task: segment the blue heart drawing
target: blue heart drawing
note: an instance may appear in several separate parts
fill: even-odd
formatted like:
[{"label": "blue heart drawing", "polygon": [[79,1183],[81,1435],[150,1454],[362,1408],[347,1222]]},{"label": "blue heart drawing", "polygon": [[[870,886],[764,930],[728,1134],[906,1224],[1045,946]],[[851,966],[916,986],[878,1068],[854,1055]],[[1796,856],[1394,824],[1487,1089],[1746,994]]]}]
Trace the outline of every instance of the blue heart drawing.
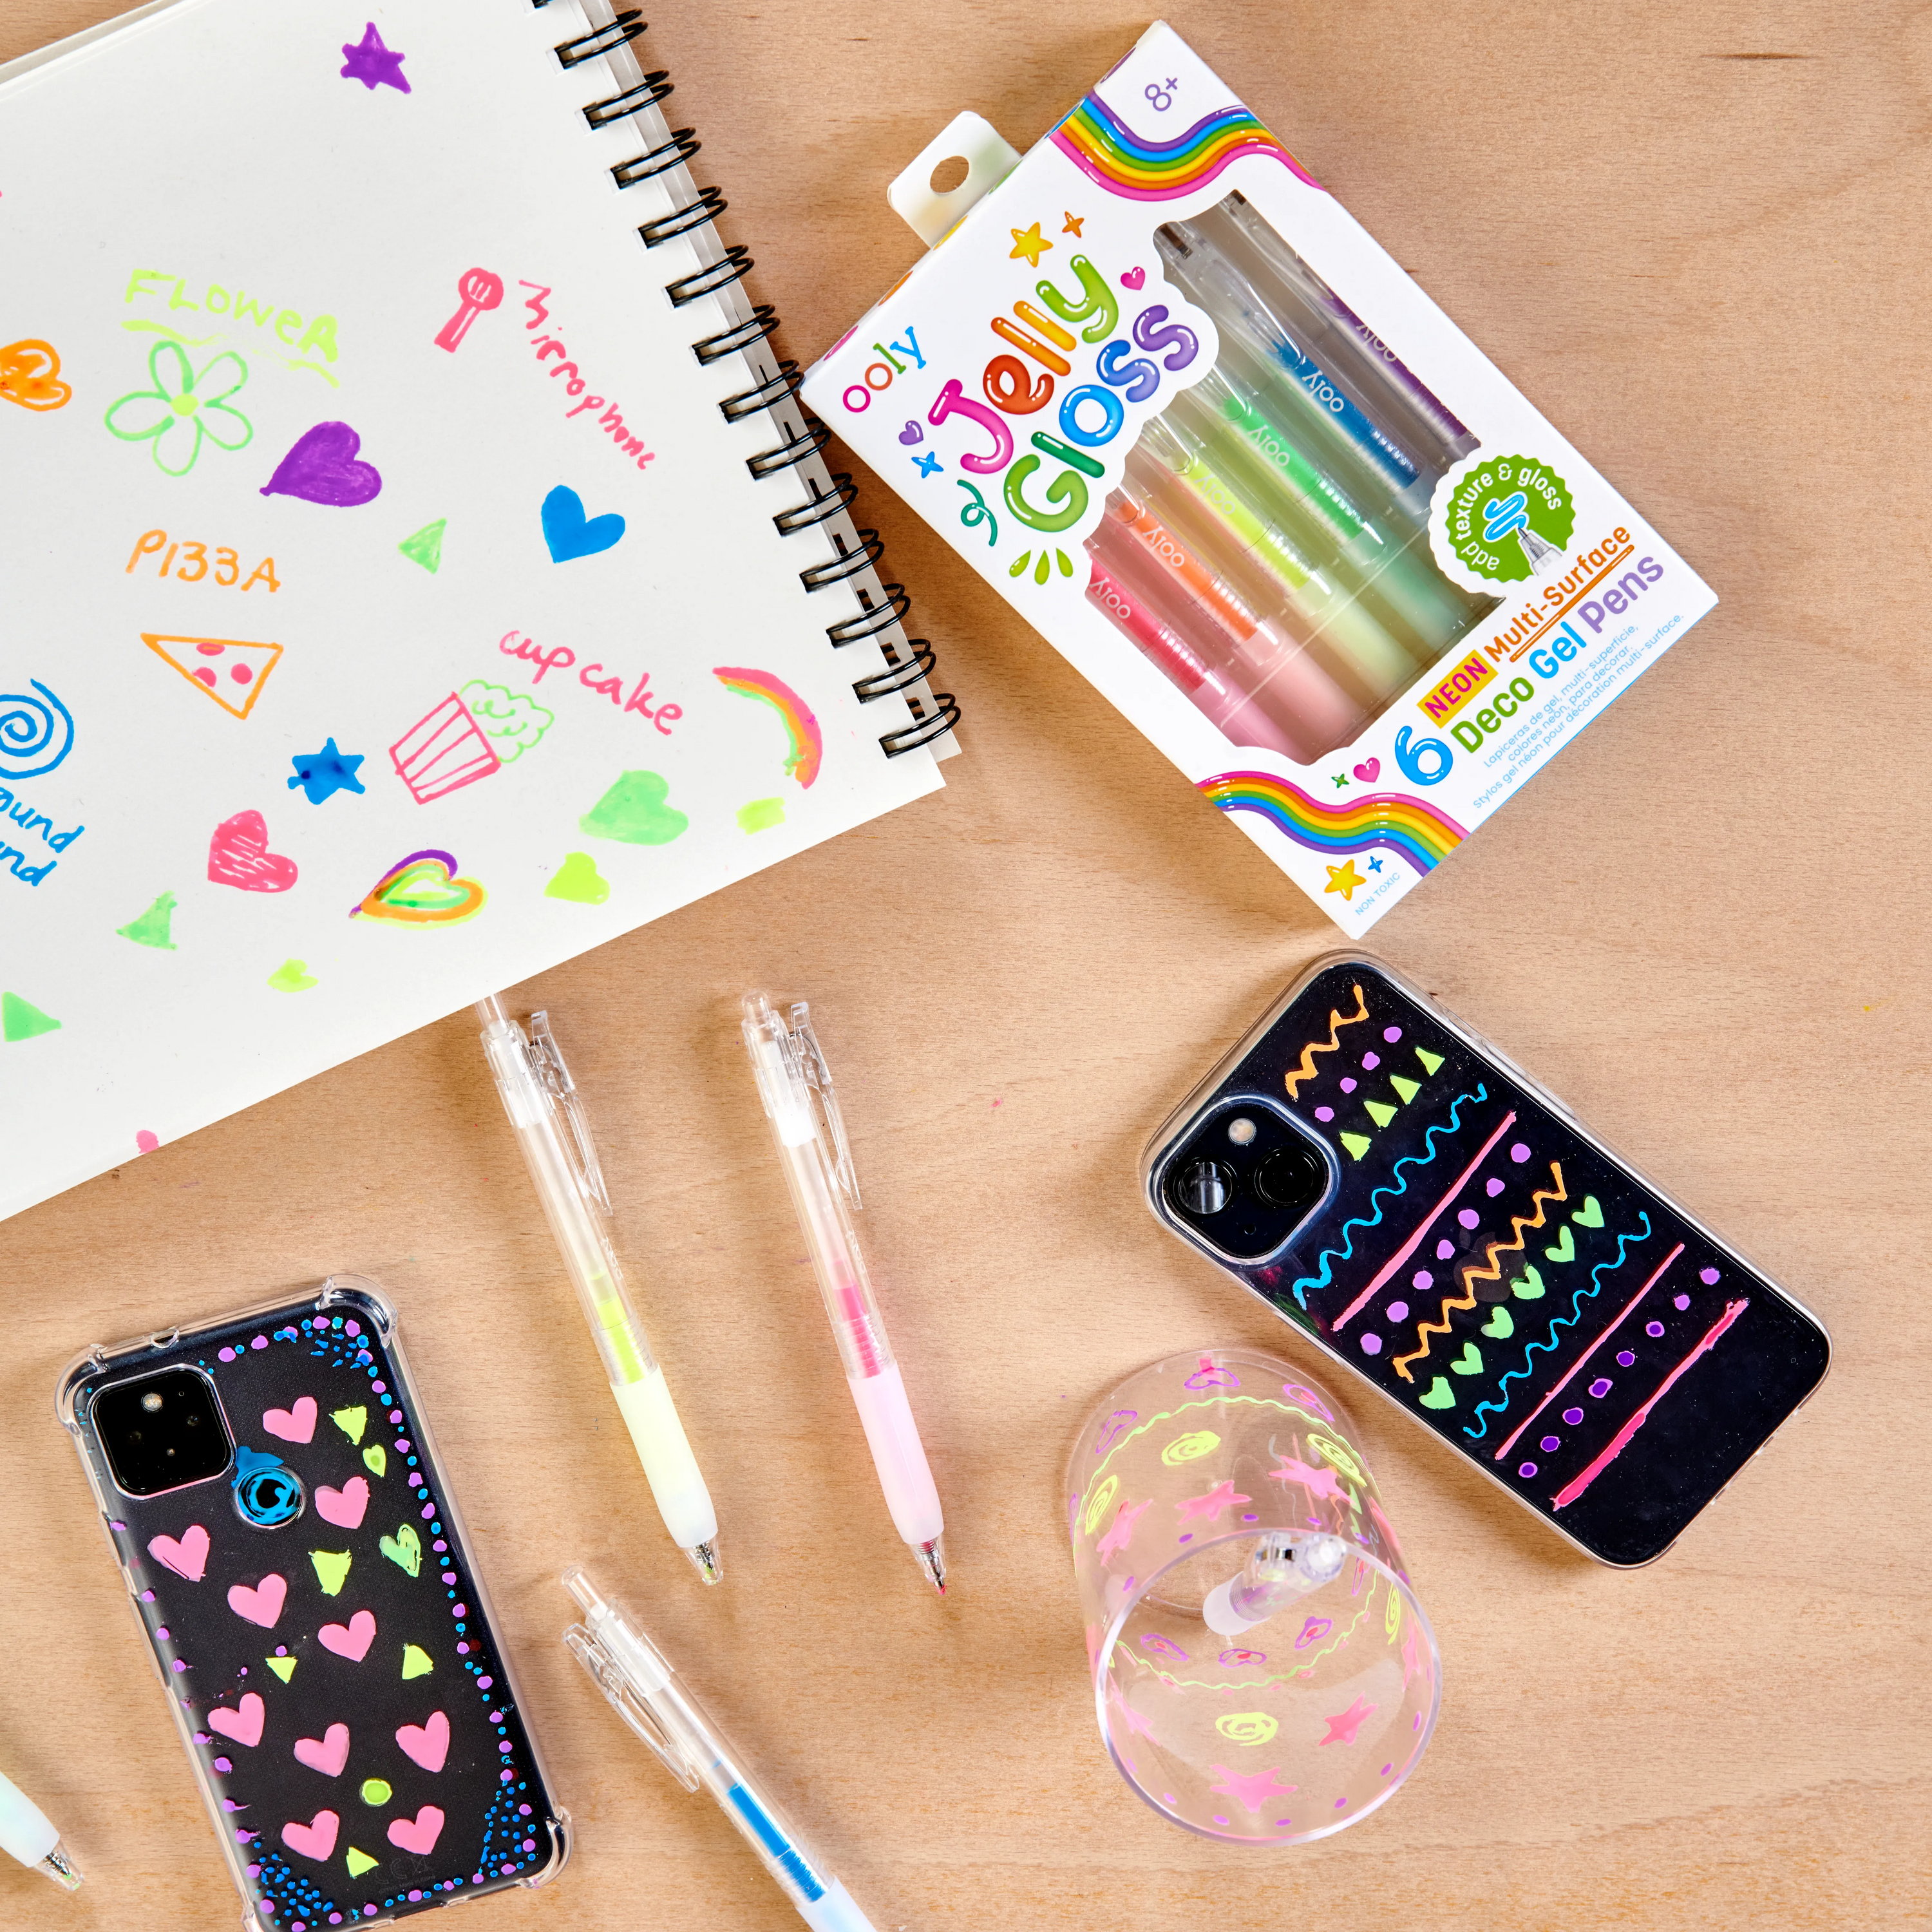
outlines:
[{"label": "blue heart drawing", "polygon": [[575,490],[560,484],[545,497],[542,508],[542,524],[544,539],[554,562],[560,562],[598,554],[614,546],[626,532],[626,519],[617,512],[586,518],[581,499]]}]

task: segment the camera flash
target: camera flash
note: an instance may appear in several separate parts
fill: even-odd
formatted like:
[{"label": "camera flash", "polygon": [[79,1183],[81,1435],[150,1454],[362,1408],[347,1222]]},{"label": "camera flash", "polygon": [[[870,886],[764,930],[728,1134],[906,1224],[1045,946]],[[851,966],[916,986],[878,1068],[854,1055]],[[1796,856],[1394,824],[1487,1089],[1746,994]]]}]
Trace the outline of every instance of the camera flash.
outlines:
[{"label": "camera flash", "polygon": [[157,1412],[163,1406],[163,1397],[157,1393],[150,1392],[141,1398],[141,1406],[144,1411],[151,1413]]},{"label": "camera flash", "polygon": [[1246,1117],[1238,1117],[1230,1123],[1228,1130],[1228,1137],[1237,1146],[1246,1146],[1255,1140],[1258,1130],[1255,1123]]}]

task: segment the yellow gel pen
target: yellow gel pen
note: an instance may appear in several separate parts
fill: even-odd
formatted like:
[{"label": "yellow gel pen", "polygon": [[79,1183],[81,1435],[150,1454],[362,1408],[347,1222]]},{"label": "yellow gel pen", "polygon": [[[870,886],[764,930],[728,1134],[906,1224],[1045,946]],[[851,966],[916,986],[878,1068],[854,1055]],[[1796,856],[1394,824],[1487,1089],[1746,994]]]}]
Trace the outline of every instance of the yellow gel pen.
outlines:
[{"label": "yellow gel pen", "polygon": [[593,1335],[617,1405],[631,1435],[665,1527],[708,1584],[719,1580],[716,1511],[664,1378],[632,1304],[606,1228],[610,1204],[580,1103],[543,1011],[532,1015],[529,1037],[492,996],[478,1004],[482,1044],[548,1222]]}]

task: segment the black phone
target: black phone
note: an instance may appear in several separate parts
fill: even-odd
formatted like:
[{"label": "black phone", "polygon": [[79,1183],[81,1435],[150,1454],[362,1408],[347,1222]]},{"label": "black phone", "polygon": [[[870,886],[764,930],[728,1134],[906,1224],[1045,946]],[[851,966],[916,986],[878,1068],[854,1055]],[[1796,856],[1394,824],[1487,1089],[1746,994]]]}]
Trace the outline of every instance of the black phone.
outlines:
[{"label": "black phone", "polygon": [[1810,1312],[1594,1137],[1558,1099],[1392,969],[1369,958],[1344,954],[1318,961],[1169,1117],[1143,1155],[1142,1183],[1156,1216],[1586,1553],[1608,1564],[1634,1568],[1658,1558],[1821,1382],[1829,1366],[1829,1337]]}]

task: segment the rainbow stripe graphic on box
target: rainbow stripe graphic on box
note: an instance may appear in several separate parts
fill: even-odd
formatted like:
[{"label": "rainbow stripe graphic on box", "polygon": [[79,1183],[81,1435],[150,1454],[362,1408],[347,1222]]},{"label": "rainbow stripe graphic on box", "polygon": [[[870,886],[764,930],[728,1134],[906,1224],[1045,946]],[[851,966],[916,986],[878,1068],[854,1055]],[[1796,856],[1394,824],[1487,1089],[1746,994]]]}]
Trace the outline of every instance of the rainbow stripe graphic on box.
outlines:
[{"label": "rainbow stripe graphic on box", "polygon": [[1175,199],[1214,180],[1238,158],[1254,154],[1279,161],[1304,184],[1319,190],[1322,186],[1246,108],[1234,104],[1206,117],[1169,142],[1145,142],[1132,134],[1097,96],[1090,93],[1049,137],[1089,177],[1111,194],[1146,202]]},{"label": "rainbow stripe graphic on box", "polygon": [[1286,780],[1262,771],[1240,771],[1220,774],[1199,782],[1198,788],[1220,809],[1258,813],[1293,842],[1313,850],[1339,855],[1357,854],[1379,845],[1390,848],[1420,875],[1425,874],[1468,835],[1458,823],[1415,796],[1396,793],[1378,793],[1329,807]]},{"label": "rainbow stripe graphic on box", "polygon": [[714,667],[714,675],[732,692],[769,704],[778,713],[789,734],[791,749],[784,766],[788,775],[796,777],[802,788],[809,788],[818,775],[822,764],[824,743],[822,729],[812,712],[797,693],[771,673],[753,668]]}]

